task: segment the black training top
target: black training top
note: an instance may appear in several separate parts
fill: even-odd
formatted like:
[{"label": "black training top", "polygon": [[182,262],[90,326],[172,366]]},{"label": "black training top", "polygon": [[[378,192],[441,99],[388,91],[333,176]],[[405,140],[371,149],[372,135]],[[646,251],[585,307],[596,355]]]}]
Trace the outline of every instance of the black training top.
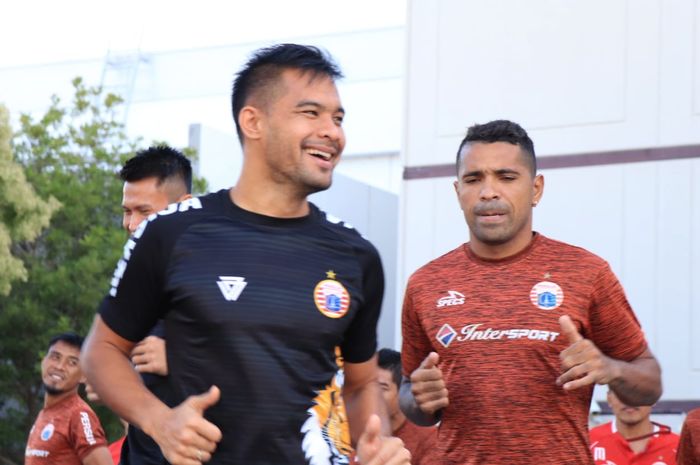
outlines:
[{"label": "black training top", "polygon": [[231,202],[227,189],[174,205],[143,222],[124,248],[124,256],[117,266],[110,291],[99,309],[103,320],[117,334],[132,341],[140,341],[160,318],[165,319],[169,376],[178,403],[190,395],[203,393],[213,384],[221,388],[221,400],[205,412],[206,418],[220,428],[224,435],[210,464],[308,464],[313,456],[330,454],[315,420],[314,397],[329,384],[336,371],[334,347],[339,346],[347,363],[368,361],[376,351],[376,327],[383,291],[383,273],[377,251],[350,226],[312,206],[309,216],[284,220],[260,215],[240,209]]},{"label": "black training top", "polygon": [[[161,465],[166,463],[160,448],[154,440],[142,431],[133,425],[129,425],[127,436],[122,446],[119,465]],[[141,377],[146,387],[160,400],[170,407],[174,406],[172,390],[168,381],[167,377],[150,373],[141,373]],[[160,319],[156,325],[148,334],[165,339],[165,330],[163,321]]]}]

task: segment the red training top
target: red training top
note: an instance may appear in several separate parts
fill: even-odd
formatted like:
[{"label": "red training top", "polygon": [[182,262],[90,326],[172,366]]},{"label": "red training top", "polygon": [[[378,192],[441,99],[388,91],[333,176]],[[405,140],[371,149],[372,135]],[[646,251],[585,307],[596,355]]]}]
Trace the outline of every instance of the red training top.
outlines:
[{"label": "red training top", "polygon": [[467,243],[425,265],[410,278],[405,296],[402,321],[403,344],[402,349],[403,373],[408,377],[432,350],[437,352],[450,399],[449,405],[442,413],[437,452],[443,464],[483,464],[516,465],[541,463],[581,465],[593,463],[589,452],[587,421],[593,386],[567,392],[554,383],[561,372],[559,354],[571,344],[560,332],[559,317],[565,313],[572,318],[583,337],[592,340],[602,352],[613,358],[630,361],[641,355],[647,347],[642,331],[620,284],[604,260],[585,250],[535,234],[530,244],[516,255],[500,260],[484,260],[474,255]]},{"label": "red training top", "polygon": [[626,439],[618,432],[614,421],[596,427],[590,430],[590,449],[596,465],[609,465],[613,463],[617,465],[676,465],[676,455],[679,439],[678,435],[669,431],[664,433],[655,424],[654,431],[658,433],[650,437],[645,450],[637,454],[631,449]]},{"label": "red training top", "polygon": [[411,454],[411,465],[426,465],[433,464],[432,456],[435,452],[434,449],[437,438],[437,427],[426,427],[418,426],[407,419],[393,434],[404,442],[404,446],[408,449]]},{"label": "red training top", "polygon": [[700,409],[694,409],[688,413],[681,432],[677,460],[678,465],[700,465]]},{"label": "red training top", "polygon": [[119,465],[120,460],[121,456],[121,452],[123,444],[127,436],[122,436],[122,437],[111,443],[108,447],[111,456],[113,461],[114,465]]},{"label": "red training top", "polygon": [[25,465],[81,465],[83,460],[94,448],[107,446],[104,432],[98,418],[89,406],[76,393],[40,411],[30,432],[25,453]]}]

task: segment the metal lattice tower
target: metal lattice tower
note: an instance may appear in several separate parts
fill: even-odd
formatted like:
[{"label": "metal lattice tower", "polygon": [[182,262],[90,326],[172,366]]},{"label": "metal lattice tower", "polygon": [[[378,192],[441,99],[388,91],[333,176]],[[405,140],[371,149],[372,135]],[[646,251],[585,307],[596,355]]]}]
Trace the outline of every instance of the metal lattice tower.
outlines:
[{"label": "metal lattice tower", "polygon": [[150,63],[150,58],[139,50],[116,52],[108,51],[104,62],[100,84],[105,93],[112,93],[119,96],[124,100],[124,104],[120,106],[120,111],[115,115],[115,119],[125,124],[127,120],[129,108],[132,102],[140,65]]}]

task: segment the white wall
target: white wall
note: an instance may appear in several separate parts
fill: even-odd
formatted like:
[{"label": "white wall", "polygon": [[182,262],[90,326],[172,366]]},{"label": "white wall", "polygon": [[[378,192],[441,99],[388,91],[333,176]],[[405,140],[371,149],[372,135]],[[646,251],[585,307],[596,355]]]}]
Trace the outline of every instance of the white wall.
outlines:
[{"label": "white wall", "polygon": [[[539,156],[582,153],[691,144],[700,144],[700,0],[576,0],[568,1],[546,0],[485,2],[474,0],[411,1],[408,25],[407,123],[403,156],[405,167],[454,163],[455,150],[469,125],[503,117],[521,123],[532,136]],[[700,399],[700,344],[694,336],[700,334],[700,197],[700,159],[546,170],[545,197],[535,211],[535,227],[545,234],[586,247],[608,260],[622,281],[664,370],[665,399]],[[449,177],[404,180],[401,201],[400,291],[416,268],[469,238]]]}]

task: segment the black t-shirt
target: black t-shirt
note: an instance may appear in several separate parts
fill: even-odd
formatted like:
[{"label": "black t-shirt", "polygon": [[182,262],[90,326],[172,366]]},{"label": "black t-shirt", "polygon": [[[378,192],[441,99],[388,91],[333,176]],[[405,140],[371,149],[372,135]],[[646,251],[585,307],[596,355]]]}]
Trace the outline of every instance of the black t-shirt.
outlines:
[{"label": "black t-shirt", "polygon": [[[129,425],[126,439],[123,443],[120,455],[120,465],[161,465],[166,463],[159,447],[156,442],[142,431],[133,425]],[[150,373],[142,373],[141,377],[146,387],[159,399],[169,406],[174,406],[172,390],[168,381],[167,377]],[[163,320],[159,320],[156,325],[148,334],[165,339],[165,329]]]},{"label": "black t-shirt", "polygon": [[339,346],[347,363],[368,361],[376,351],[376,328],[383,290],[383,274],[379,256],[373,246],[348,225],[311,206],[310,214],[302,218],[282,219],[259,215],[240,209],[231,202],[227,190],[175,204],[142,224],[125,246],[124,255],[115,272],[110,293],[99,308],[103,321],[119,335],[132,341],[140,341],[160,318],[165,321],[169,378],[177,403],[216,384],[221,390],[221,400],[204,414],[223,431],[223,438],[210,464],[302,464],[319,452],[327,455],[319,429],[307,421],[314,418],[314,399],[318,392],[329,385],[336,370],[334,347]]}]

